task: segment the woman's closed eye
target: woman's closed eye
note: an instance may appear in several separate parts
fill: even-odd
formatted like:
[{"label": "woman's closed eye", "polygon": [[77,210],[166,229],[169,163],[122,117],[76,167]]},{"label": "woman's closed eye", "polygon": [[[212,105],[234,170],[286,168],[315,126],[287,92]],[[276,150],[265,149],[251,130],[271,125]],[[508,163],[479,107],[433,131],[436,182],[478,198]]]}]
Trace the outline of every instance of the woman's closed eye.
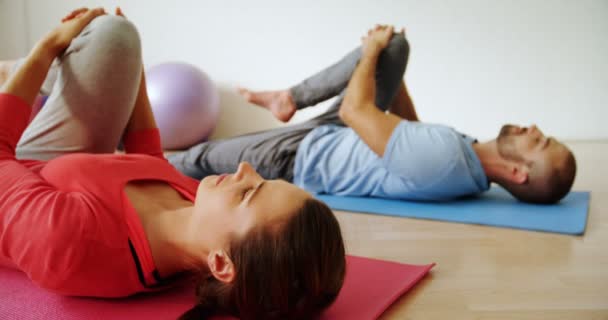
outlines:
[{"label": "woman's closed eye", "polygon": [[267,181],[262,181],[255,187],[247,189],[243,195],[243,200],[246,200],[248,204],[252,201],[253,198],[257,196],[260,192],[260,189],[266,184],[265,182]]},{"label": "woman's closed eye", "polygon": [[249,188],[245,189],[242,193],[242,199],[243,201],[247,198],[247,194],[248,196],[250,192],[254,190],[254,188]]}]

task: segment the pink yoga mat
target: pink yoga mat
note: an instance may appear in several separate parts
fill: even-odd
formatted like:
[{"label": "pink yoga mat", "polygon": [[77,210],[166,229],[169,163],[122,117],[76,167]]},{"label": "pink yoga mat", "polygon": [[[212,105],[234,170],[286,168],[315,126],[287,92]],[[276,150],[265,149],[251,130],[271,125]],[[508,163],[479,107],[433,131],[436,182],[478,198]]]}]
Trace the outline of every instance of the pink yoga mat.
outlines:
[{"label": "pink yoga mat", "polygon": [[[0,267],[0,319],[31,320],[37,319],[57,320],[136,319],[175,319],[192,306],[194,297],[192,287],[178,288],[160,293],[113,300],[64,297],[48,292],[37,287],[21,272]],[[376,319],[396,300],[426,275],[435,264],[416,266],[358,257],[348,256],[347,261],[347,274],[344,286],[336,302],[324,312],[322,319],[334,319],[363,320]],[[218,316],[216,320],[233,319]]]}]

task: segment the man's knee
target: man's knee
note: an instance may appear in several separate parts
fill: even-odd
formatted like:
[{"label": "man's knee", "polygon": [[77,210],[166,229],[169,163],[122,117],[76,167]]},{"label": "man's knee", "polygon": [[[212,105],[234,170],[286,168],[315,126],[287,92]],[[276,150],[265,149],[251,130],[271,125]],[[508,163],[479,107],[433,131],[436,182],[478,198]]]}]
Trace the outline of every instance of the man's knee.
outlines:
[{"label": "man's knee", "polygon": [[383,55],[392,63],[397,63],[406,64],[409,56],[409,51],[410,49],[408,41],[405,37],[404,33],[395,33],[392,37],[387,46],[383,51]]}]

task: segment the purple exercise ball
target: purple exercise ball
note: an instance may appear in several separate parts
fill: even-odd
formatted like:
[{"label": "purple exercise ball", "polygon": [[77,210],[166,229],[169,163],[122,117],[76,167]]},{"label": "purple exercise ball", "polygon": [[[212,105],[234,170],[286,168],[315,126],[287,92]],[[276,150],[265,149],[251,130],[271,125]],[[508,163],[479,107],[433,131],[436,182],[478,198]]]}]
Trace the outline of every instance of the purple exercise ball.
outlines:
[{"label": "purple exercise ball", "polygon": [[192,65],[185,63],[164,63],[152,67],[146,72],[147,89],[154,116],[160,131],[162,145],[164,149],[183,149],[206,140],[214,130],[219,117],[219,94],[213,82],[203,71]]}]

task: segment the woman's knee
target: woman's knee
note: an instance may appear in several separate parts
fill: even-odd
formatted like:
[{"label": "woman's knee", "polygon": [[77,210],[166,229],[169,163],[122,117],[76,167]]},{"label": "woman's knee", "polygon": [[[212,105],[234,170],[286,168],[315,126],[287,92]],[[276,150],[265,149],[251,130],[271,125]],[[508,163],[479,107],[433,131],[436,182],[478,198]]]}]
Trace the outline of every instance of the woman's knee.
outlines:
[{"label": "woman's knee", "polygon": [[[79,37],[72,43],[76,46],[89,46],[96,54],[110,55],[120,59],[136,62],[132,59],[138,60],[141,63],[141,43],[139,34],[134,24],[124,18],[111,15],[105,15],[96,18],[83,30]],[[69,48],[66,53],[72,52]]]},{"label": "woman's knee", "polygon": [[99,37],[103,38],[110,45],[124,47],[139,51],[141,48],[141,43],[139,34],[135,25],[126,19],[118,16],[106,15],[97,18],[91,22],[91,27],[95,30],[92,32],[97,32]]}]

